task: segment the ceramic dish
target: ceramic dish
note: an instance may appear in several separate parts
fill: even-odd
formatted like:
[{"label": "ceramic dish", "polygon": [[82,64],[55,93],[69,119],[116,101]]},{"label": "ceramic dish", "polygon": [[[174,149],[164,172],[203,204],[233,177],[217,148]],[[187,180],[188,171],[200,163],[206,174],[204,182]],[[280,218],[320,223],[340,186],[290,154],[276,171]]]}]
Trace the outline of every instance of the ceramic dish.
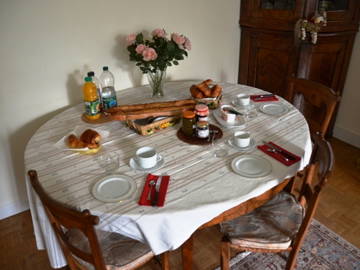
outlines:
[{"label": "ceramic dish", "polygon": [[244,128],[245,126],[245,121],[243,117],[239,116],[238,116],[234,122],[228,122],[223,119],[219,110],[215,110],[213,113],[214,117],[218,123],[224,127],[229,128]]},{"label": "ceramic dish", "polygon": [[136,190],[136,184],[134,180],[128,176],[122,175],[109,175],[102,178],[93,186],[92,191],[93,196],[100,201],[105,202],[119,202],[130,197]]},{"label": "ceramic dish", "polygon": [[159,159],[154,167],[148,168],[142,168],[137,162],[135,158],[131,158],[129,162],[129,166],[133,169],[138,171],[147,172],[152,172],[157,170],[161,168],[164,164],[164,159],[159,153]]},{"label": "ceramic dish", "polygon": [[269,161],[262,157],[254,155],[242,155],[233,159],[231,166],[234,172],[242,176],[249,178],[256,178],[263,177],[271,173],[272,169],[271,163]]},{"label": "ceramic dish", "polygon": [[236,145],[234,141],[234,140],[233,136],[232,138],[228,139],[228,141],[227,141],[229,145],[230,146],[234,149],[241,152],[250,151],[254,149],[256,145],[255,139],[251,138],[249,145],[245,147],[241,147]]},{"label": "ceramic dish", "polygon": [[266,104],[262,104],[259,108],[259,110],[265,114],[271,115],[274,116],[279,116],[284,114],[288,112],[290,110],[286,106],[280,103],[268,103]]}]

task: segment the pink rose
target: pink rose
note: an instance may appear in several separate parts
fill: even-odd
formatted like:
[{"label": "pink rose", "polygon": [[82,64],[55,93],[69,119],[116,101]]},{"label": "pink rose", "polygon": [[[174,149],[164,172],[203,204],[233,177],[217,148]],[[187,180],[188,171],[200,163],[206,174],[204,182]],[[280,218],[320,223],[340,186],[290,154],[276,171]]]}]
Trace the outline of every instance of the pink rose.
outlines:
[{"label": "pink rose", "polygon": [[143,44],[138,44],[140,45],[137,45],[136,49],[135,49],[138,54],[142,54],[143,52],[143,51],[148,47]]},{"label": "pink rose", "polygon": [[152,31],[152,35],[155,37],[164,38],[166,35],[166,33],[164,29],[156,28],[158,29],[156,29]]},{"label": "pink rose", "polygon": [[182,49],[183,47],[184,42],[185,44],[185,38],[184,36],[177,33],[173,33],[171,36],[172,39],[179,47],[180,48]]},{"label": "pink rose", "polygon": [[186,37],[185,40],[184,46],[186,50],[191,50],[192,46],[191,48],[191,43],[189,39]]},{"label": "pink rose", "polygon": [[147,48],[146,47],[142,53],[143,59],[144,61],[148,61],[155,60],[157,58],[157,54],[155,50],[155,49],[148,47]]},{"label": "pink rose", "polygon": [[127,46],[129,46],[135,43],[136,38],[136,34],[131,34],[126,37]]}]

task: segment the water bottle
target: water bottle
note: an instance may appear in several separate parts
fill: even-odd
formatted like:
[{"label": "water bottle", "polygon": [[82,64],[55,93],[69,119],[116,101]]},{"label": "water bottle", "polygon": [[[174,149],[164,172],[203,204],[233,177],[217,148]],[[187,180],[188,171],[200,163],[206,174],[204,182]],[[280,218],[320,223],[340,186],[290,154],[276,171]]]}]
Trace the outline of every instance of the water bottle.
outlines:
[{"label": "water bottle", "polygon": [[107,66],[105,66],[104,65],[102,74],[100,76],[100,80],[102,88],[101,95],[102,105],[104,110],[117,106],[116,91],[115,93],[114,82],[114,78],[113,74],[109,71]]},{"label": "water bottle", "polygon": [[87,76],[92,78],[92,82],[96,85],[98,94],[100,100],[100,104],[102,104],[101,95],[101,91],[102,93],[101,89],[102,89],[100,81],[95,75],[95,72],[93,71],[89,71],[87,74]]}]

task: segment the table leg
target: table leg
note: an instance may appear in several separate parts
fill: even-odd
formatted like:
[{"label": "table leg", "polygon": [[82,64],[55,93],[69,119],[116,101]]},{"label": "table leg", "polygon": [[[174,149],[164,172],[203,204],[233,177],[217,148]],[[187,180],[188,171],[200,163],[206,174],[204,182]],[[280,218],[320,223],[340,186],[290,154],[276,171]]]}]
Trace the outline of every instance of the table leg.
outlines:
[{"label": "table leg", "polygon": [[191,236],[182,246],[182,258],[183,270],[191,270],[192,268],[192,256],[193,240],[193,236]]}]

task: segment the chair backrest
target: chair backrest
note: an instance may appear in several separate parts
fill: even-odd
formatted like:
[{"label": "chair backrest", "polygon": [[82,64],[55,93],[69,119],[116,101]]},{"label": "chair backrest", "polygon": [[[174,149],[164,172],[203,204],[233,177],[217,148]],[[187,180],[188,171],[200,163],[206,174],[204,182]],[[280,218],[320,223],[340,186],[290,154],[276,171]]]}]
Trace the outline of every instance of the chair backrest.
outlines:
[{"label": "chair backrest", "polygon": [[333,153],[332,148],[329,142],[325,140],[321,134],[318,133],[311,136],[314,143],[314,146],[310,163],[307,167],[305,171],[305,177],[299,197],[299,200],[306,210],[304,219],[295,242],[296,245],[300,245],[310,224],[312,218],[314,214],[319,201],[319,196],[323,188],[327,182],[332,170],[334,163],[334,157]]},{"label": "chair backrest", "polygon": [[295,107],[301,111],[308,122],[310,130],[313,133],[320,132],[324,136],[326,133],[336,107],[337,103],[340,99],[340,98],[331,88],[316,82],[304,79],[296,78],[289,78],[289,82],[287,94],[287,98]]},{"label": "chair backrest", "polygon": [[[38,195],[42,203],[62,249],[69,265],[70,269],[75,270],[85,270],[86,268],[78,261],[77,257],[95,266],[96,270],[106,270],[106,269],[102,254],[94,227],[99,223],[99,217],[90,214],[90,211],[86,210],[80,212],[65,206],[49,197],[45,192],[38,180],[37,172],[31,169],[28,173],[31,184]],[[82,232],[88,242],[90,249],[90,253],[87,252],[76,247],[69,242],[67,238],[66,231],[70,229],[76,229]]]}]

